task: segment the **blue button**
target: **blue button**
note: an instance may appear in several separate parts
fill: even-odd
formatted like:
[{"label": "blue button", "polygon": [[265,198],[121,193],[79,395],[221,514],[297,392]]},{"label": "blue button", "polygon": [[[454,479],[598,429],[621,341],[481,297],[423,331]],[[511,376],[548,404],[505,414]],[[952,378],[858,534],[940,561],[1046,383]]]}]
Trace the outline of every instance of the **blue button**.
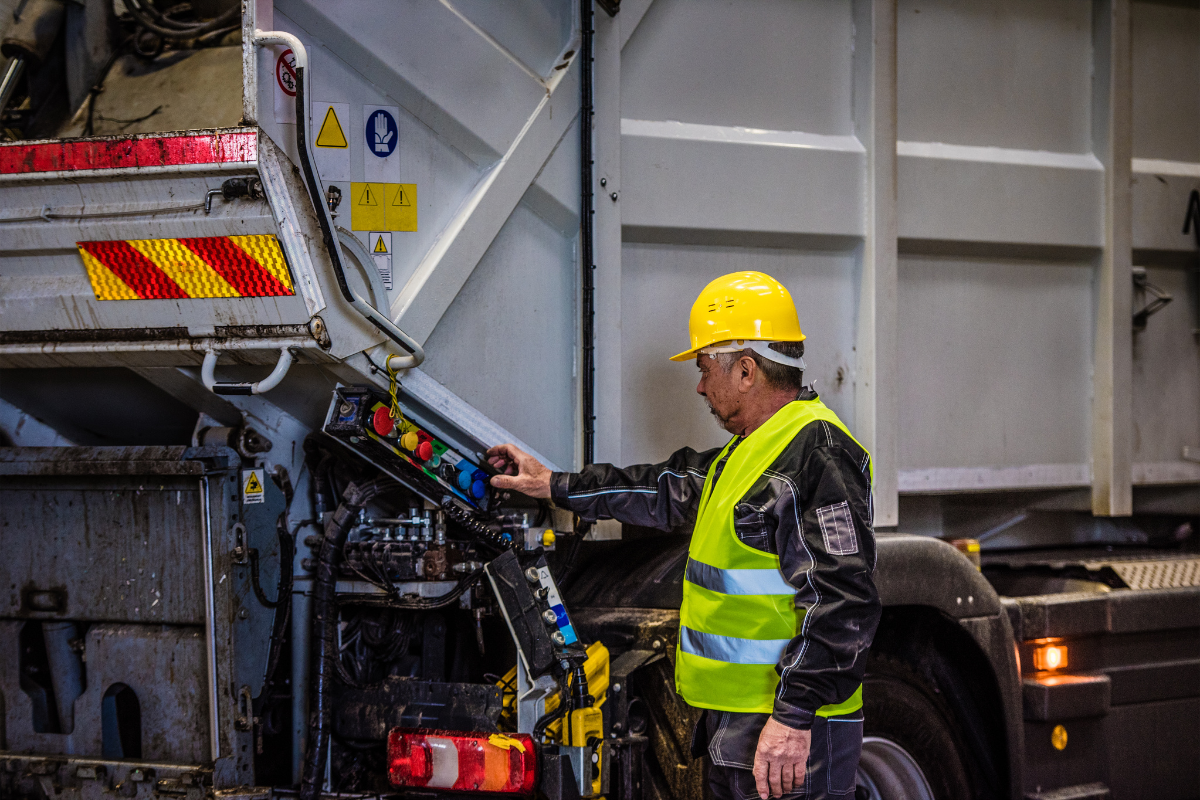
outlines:
[{"label": "blue button", "polygon": [[471,485],[471,492],[475,499],[483,499],[486,494],[486,484],[481,480],[475,480]]}]

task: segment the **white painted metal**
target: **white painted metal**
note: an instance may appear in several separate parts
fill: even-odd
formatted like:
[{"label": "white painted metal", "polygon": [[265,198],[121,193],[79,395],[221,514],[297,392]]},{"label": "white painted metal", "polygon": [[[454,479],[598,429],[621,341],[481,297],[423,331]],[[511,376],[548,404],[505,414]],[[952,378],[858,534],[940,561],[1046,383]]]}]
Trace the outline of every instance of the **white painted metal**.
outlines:
[{"label": "white painted metal", "polygon": [[[264,378],[248,385],[249,393],[255,395],[266,393],[280,384],[286,375],[294,360],[291,350],[285,347],[281,349],[279,359],[272,371]],[[209,391],[215,391],[218,384],[215,375],[215,369],[220,354],[215,350],[209,350],[202,361],[201,374],[202,382]]]},{"label": "white painted metal", "polygon": [[[1200,447],[1200,350],[1195,339],[1195,242],[1181,231],[1188,194],[1200,185],[1200,8],[1127,0],[998,0],[984,4],[947,0],[625,0],[616,17],[596,12],[594,148],[597,454],[604,460],[629,463],[723,442],[694,389],[694,369],[665,361],[682,346],[689,304],[705,281],[734,269],[762,269],[784,280],[798,301],[816,388],[874,453],[877,524],[901,526],[899,495],[1090,489],[1093,512],[1117,516],[1134,510],[1134,486],[1200,486],[1200,466],[1183,458],[1183,447]],[[397,106],[401,180],[418,184],[418,231],[393,233],[394,289],[371,298],[430,353],[405,382],[456,399],[446,413],[471,410],[481,439],[510,432],[565,468],[579,463],[581,424],[578,409],[578,14],[571,0],[405,2],[258,0],[247,4],[247,31],[279,29],[297,37],[309,51],[312,99],[349,104],[350,149],[360,147],[363,106]],[[287,303],[254,301],[245,318],[298,325],[320,311],[334,342],[328,357],[341,379],[381,381],[358,351],[383,359],[382,336],[341,301],[310,205],[295,174],[295,125],[274,122],[274,48],[248,48],[244,117],[262,128],[258,169],[272,201],[240,216],[239,224],[278,232],[302,292]],[[85,227],[91,239],[145,232],[145,224],[122,221],[5,224],[0,303],[18,321],[32,299],[53,309],[52,292],[86,299],[87,288],[62,258]],[[2,186],[11,213],[96,204],[158,202],[165,186],[187,198],[217,186],[224,172],[148,176],[124,188],[21,181]],[[105,320],[185,325],[197,335],[245,307],[214,303],[180,311],[161,308]],[[1128,272],[1135,263],[1176,298],[1137,335],[1127,327],[1137,301]],[[216,208],[212,219],[170,218],[151,230],[218,232],[235,221]],[[350,229],[350,190],[344,181],[336,225]],[[242,353],[249,364],[274,359],[262,343]],[[195,366],[203,350],[188,345],[175,364]],[[52,348],[54,358],[114,357]],[[349,269],[356,292],[378,282]],[[362,159],[354,157],[351,178],[364,179]]]}]

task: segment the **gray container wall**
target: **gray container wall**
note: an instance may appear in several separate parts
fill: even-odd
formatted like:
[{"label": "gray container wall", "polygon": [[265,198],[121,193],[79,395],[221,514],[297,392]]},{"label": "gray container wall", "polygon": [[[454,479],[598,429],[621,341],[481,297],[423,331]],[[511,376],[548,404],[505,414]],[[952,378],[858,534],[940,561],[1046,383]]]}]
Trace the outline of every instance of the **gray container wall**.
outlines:
[{"label": "gray container wall", "polygon": [[[597,457],[624,463],[664,458],[678,446],[716,447],[724,438],[693,391],[695,370],[665,360],[684,346],[689,305],[705,282],[729,270],[762,269],[786,282],[798,302],[816,388],[875,455],[878,523],[897,524],[899,494],[1074,489],[1083,507],[1108,516],[1133,512],[1133,486],[1200,485],[1200,465],[1183,459],[1184,446],[1200,446],[1200,356],[1197,352],[1193,238],[1181,233],[1188,193],[1200,183],[1200,9],[1177,3],[884,0],[627,0],[614,18],[597,9],[595,47]],[[350,103],[350,129],[362,126],[361,104],[399,105],[402,181],[420,184],[420,230],[397,236],[392,314],[430,348],[425,371],[560,464],[578,463],[578,24],[575,4],[529,1],[503,13],[487,2],[400,3],[381,16],[375,3],[275,2],[271,24],[310,43],[314,98]],[[1132,333],[1134,264],[1176,298],[1141,334]],[[291,128],[272,121],[272,55],[260,52],[259,122],[282,146],[291,147]],[[351,152],[356,181],[363,159]]]}]

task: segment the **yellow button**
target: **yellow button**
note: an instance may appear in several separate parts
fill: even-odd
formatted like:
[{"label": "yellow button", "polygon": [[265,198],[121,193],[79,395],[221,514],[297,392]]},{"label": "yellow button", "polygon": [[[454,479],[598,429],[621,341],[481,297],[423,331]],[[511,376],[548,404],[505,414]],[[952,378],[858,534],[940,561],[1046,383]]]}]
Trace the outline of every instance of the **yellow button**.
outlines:
[{"label": "yellow button", "polygon": [[551,530],[545,530],[542,536],[542,545],[545,547],[550,547],[554,545],[556,540],[555,533]]},{"label": "yellow button", "polygon": [[1064,750],[1067,745],[1068,737],[1067,731],[1063,725],[1059,724],[1054,727],[1051,734],[1051,742],[1054,748],[1060,751]]},{"label": "yellow button", "polygon": [[416,432],[411,431],[400,437],[400,442],[401,446],[410,451],[414,450],[419,445],[419,438]]}]

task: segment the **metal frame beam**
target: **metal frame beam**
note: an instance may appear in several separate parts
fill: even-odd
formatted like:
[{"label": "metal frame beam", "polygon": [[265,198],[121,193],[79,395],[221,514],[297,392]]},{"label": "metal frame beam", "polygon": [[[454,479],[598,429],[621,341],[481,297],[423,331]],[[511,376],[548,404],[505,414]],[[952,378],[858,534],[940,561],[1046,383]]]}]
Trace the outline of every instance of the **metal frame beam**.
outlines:
[{"label": "metal frame beam", "polygon": [[[600,13],[594,15],[594,105],[593,128],[595,214],[594,218],[595,296],[595,449],[597,461],[622,464],[622,379],[622,153],[620,93],[621,48],[628,37],[625,31],[636,25],[641,16],[627,16],[628,6],[622,5],[620,13],[613,17]],[[649,3],[641,2],[643,12]]]},{"label": "metal frame beam", "polygon": [[578,114],[578,76],[577,57],[548,84],[545,94],[500,160],[486,172],[435,241],[391,306],[391,314],[397,325],[418,341],[424,343],[473,271]]},{"label": "metal frame beam", "polygon": [[1102,516],[1132,515],[1132,292],[1132,120],[1131,25],[1129,0],[1096,0],[1093,7],[1093,150],[1104,166],[1104,242],[1097,269],[1092,422],[1092,513]]},{"label": "metal frame beam", "polygon": [[873,455],[874,521],[877,527],[896,526],[899,517],[897,428],[898,424],[896,346],[897,316],[897,185],[896,114],[897,94],[896,71],[896,0],[856,0],[853,11],[855,20],[854,107],[855,133],[866,149],[864,236],[859,252],[860,270],[856,357],[855,432]]}]

